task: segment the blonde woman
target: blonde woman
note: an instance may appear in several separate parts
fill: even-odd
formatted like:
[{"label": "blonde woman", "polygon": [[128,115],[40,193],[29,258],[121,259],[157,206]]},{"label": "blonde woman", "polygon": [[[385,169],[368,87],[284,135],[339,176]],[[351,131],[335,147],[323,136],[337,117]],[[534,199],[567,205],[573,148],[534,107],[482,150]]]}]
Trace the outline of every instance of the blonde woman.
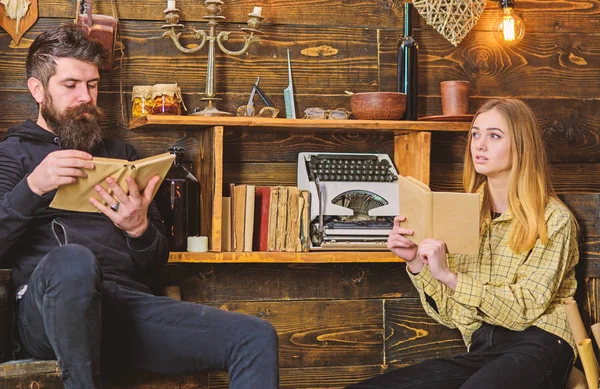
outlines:
[{"label": "blonde woman", "polygon": [[396,217],[394,228],[388,239],[388,248],[398,256],[406,260],[407,271],[420,296],[422,304],[428,314],[442,324],[460,330],[468,351],[455,357],[427,360],[418,364],[392,371],[355,385],[350,388],[473,389],[531,389],[564,388],[574,360],[574,343],[561,300],[574,295],[576,287],[574,268],[578,261],[577,230],[576,223],[570,211],[557,197],[550,184],[544,145],[534,116],[526,104],[518,100],[490,100],[478,110],[473,121],[465,154],[463,181],[465,191],[481,193],[482,200],[479,256],[447,255],[444,242],[431,239],[424,240],[418,247],[406,238],[414,232],[401,227],[402,216]]}]

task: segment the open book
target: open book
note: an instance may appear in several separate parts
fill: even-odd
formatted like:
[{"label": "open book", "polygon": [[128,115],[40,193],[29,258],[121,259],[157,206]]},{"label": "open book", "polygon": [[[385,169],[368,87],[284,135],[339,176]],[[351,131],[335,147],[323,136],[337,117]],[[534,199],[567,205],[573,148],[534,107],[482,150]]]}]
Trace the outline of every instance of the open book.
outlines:
[{"label": "open book", "polygon": [[428,186],[410,176],[405,177],[399,176],[399,187],[400,215],[406,216],[406,221],[401,224],[402,227],[414,230],[414,235],[406,237],[418,245],[424,238],[433,238],[445,242],[449,253],[458,254],[478,254],[479,236],[479,222],[480,198],[479,194],[467,193],[432,192]]},{"label": "open book", "polygon": [[127,194],[128,186],[125,180],[127,176],[133,177],[141,193],[151,178],[158,174],[161,178],[154,191],[153,196],[155,195],[160,185],[176,156],[170,152],[134,161],[128,161],[124,159],[100,158],[92,158],[95,168],[90,170],[84,169],[88,177],[78,179],[74,184],[60,186],[49,207],[82,212],[99,212],[90,202],[88,198],[92,197],[104,204],[105,202],[94,189],[96,185],[100,185],[111,195],[112,191],[104,180],[108,177],[112,177]]}]

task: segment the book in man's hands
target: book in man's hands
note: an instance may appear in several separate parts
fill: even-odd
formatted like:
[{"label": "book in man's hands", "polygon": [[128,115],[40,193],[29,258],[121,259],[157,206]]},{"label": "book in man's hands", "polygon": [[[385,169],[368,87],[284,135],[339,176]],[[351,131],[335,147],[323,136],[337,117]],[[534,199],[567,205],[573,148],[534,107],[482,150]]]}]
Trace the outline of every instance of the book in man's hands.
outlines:
[{"label": "book in man's hands", "polygon": [[130,191],[125,177],[131,176],[135,181],[141,194],[145,188],[148,182],[153,176],[158,175],[160,179],[156,186],[152,198],[155,194],[173,162],[175,155],[170,153],[165,153],[134,161],[128,161],[124,159],[118,159],[93,157],[94,169],[83,169],[88,177],[79,177],[75,183],[61,186],[57,191],[49,207],[67,210],[83,212],[100,212],[88,201],[92,197],[101,203],[106,204],[96,191],[95,186],[100,184],[109,194],[114,195],[105,180],[110,175],[126,193]]},{"label": "book in man's hands", "polygon": [[407,221],[401,223],[401,227],[414,230],[414,234],[406,237],[418,245],[423,239],[428,238],[444,241],[447,247],[448,252],[454,254],[478,254],[479,238],[479,226],[480,194],[469,193],[432,192],[429,187],[420,181],[410,176],[405,177],[399,176],[399,187],[400,215],[405,216]]}]

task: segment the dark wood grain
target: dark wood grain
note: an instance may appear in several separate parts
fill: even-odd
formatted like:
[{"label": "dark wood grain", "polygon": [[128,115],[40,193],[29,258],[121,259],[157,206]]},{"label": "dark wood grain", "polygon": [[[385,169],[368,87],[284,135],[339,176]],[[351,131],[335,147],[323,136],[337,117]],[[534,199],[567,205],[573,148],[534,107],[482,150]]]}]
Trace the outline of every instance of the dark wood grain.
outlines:
[{"label": "dark wood grain", "polygon": [[248,183],[258,185],[286,185],[297,186],[297,163],[246,163],[242,164],[236,163],[225,163],[223,169],[223,182],[228,183]]},{"label": "dark wood grain", "polygon": [[405,271],[405,265],[401,263],[389,264],[319,264],[313,265],[305,264],[212,264],[190,265],[170,264],[165,275],[165,284],[181,286],[183,299],[187,301],[206,303],[214,303],[230,301],[282,301],[342,299],[346,300],[399,297],[415,297],[416,293]]},{"label": "dark wood grain", "polygon": [[372,300],[340,301],[297,301],[275,302],[230,302],[217,305],[222,309],[249,314],[263,318],[273,324],[279,336],[279,357],[280,367],[311,367],[383,364],[383,332],[382,328],[383,316],[383,300]]},{"label": "dark wood grain", "polygon": [[[296,163],[247,163],[243,164],[227,163],[224,166],[224,182],[243,183],[253,183],[257,185],[295,185],[297,172]],[[600,170],[596,163],[557,163],[552,165],[552,181],[555,189],[559,192],[571,193],[584,192],[600,192],[600,182],[597,178]],[[462,163],[445,163],[431,162],[431,177],[430,186],[433,191],[462,191]]]},{"label": "dark wood grain", "polygon": [[454,355],[467,350],[458,330],[452,330],[440,324],[426,314],[419,299],[390,299],[385,301],[386,351],[386,364],[412,364],[430,358]]},{"label": "dark wood grain", "polygon": [[[581,262],[577,268],[579,284],[577,299],[586,325],[600,320],[600,266],[599,195],[574,195],[581,191],[600,192],[600,109],[598,96],[600,73],[597,24],[600,8],[596,0],[540,0],[516,2],[516,12],[526,21],[527,33],[521,45],[509,48],[493,40],[492,23],[501,14],[495,1],[489,2],[478,23],[459,46],[455,48],[414,13],[415,38],[419,43],[419,116],[441,114],[439,82],[458,78],[471,81],[471,113],[492,97],[524,98],[538,117],[552,164],[553,183],[578,218],[584,238],[581,243]],[[281,388],[340,388],[384,371],[386,366],[398,367],[431,357],[454,354],[465,350],[459,334],[438,324],[424,313],[402,264],[287,265],[283,264],[207,265],[178,265],[164,276],[165,283],[182,285],[184,298],[262,317],[275,325],[281,338]],[[283,113],[283,89],[288,85],[286,50],[291,50],[298,117],[307,107],[350,108],[345,91],[394,91],[396,87],[396,46],[402,33],[403,1],[300,0],[291,2],[232,0],[222,6],[226,21],[217,28],[233,32],[229,46],[240,47],[241,32],[252,6],[262,6],[265,37],[240,58],[216,53],[216,93],[223,99],[218,107],[231,112],[247,102],[251,86],[260,75],[260,86]],[[182,88],[185,103],[190,110],[200,105],[206,77],[207,52],[183,55],[162,34],[164,0],[142,2],[115,2],[125,54],[119,70],[102,73],[99,104],[106,112],[106,135],[131,142],[143,157],[159,153],[174,145],[186,147],[186,164],[200,177],[212,141],[198,128],[162,128],[158,131],[127,131],[132,86],[177,81]],[[223,181],[264,185],[296,185],[297,152],[308,151],[393,153],[393,138],[390,134],[259,132],[226,127],[223,140]],[[9,49],[9,35],[0,30],[0,137],[10,126],[37,115],[37,107],[26,88],[24,60],[28,49]],[[460,191],[465,134],[433,134],[431,157],[431,189]],[[178,378],[131,372],[107,386],[119,389],[227,388],[227,375],[221,372]],[[34,39],[39,33],[74,18],[75,1],[40,0],[40,19],[23,39]],[[56,369],[35,369],[33,376],[13,375],[8,379],[0,374],[0,388],[31,387],[62,388]],[[204,28],[205,7],[194,0],[177,0],[186,27]],[[301,52],[324,45],[338,51],[335,55],[310,57]],[[112,15],[111,0],[94,1],[94,12]],[[210,196],[203,198],[202,210],[211,209]],[[7,273],[0,272],[0,284],[10,281]],[[202,185],[214,190],[208,177]],[[7,288],[0,300],[11,295]]]},{"label": "dark wood grain", "polygon": [[[597,36],[587,33],[576,34],[544,33],[528,33],[519,45],[511,48],[501,44],[493,38],[493,33],[486,31],[472,31],[456,48],[435,36],[437,32],[430,30],[424,30],[414,36],[419,43],[419,95],[440,95],[439,82],[447,80],[471,80],[470,92],[472,96],[499,96],[503,97],[542,96],[548,98],[593,96],[597,89],[596,83],[600,70],[597,66],[600,53],[597,49]],[[396,43],[399,31],[383,30],[380,33],[380,59],[381,63],[380,82],[388,88],[396,82],[395,63]]]},{"label": "dark wood grain", "polygon": [[[374,3],[366,0],[353,2],[351,6],[341,0],[330,1],[325,3],[318,0],[310,0],[276,3],[265,0],[237,0],[225,4],[222,8],[222,15],[231,21],[244,22],[254,6],[261,6],[265,24],[284,24],[366,26],[385,28],[396,28],[403,25],[403,3],[399,0],[387,0]],[[527,31],[551,33],[581,32],[583,26],[596,23],[600,11],[596,2],[592,0],[542,0],[533,2],[518,2],[515,12],[526,21]],[[164,20],[162,11],[165,7],[165,2],[161,0],[150,0],[139,3],[117,2],[115,12],[120,19],[152,20]],[[75,3],[53,0],[40,0],[40,17],[61,18],[66,15],[75,16]],[[177,4],[183,21],[203,21],[202,17],[207,14],[205,8],[193,0],[179,0]],[[489,2],[474,29],[488,31],[501,14],[496,2]],[[112,15],[111,0],[94,1],[94,12]],[[414,28],[429,28],[421,17],[413,17]]]},{"label": "dark wood grain", "polygon": [[[290,37],[304,35],[306,30],[291,26],[284,29],[275,26],[265,31],[268,35],[262,44],[254,44],[244,56],[228,56],[219,52],[215,61],[216,94],[235,92],[249,92],[257,77],[261,77],[261,87],[269,94],[275,90],[280,93],[288,84],[286,49],[290,49],[292,57],[292,67],[297,94],[332,93],[342,94],[347,89],[359,91],[366,88],[376,90],[378,72],[377,29],[318,27],[310,30],[312,36],[306,36],[300,41],[293,41]],[[204,92],[207,62],[207,50],[194,54],[186,54],[179,52],[170,40],[161,37],[161,22],[143,22],[123,21],[120,28],[125,54],[122,65],[123,73],[122,83],[124,91],[131,91],[133,85],[151,85],[157,83],[179,83],[184,93],[195,92]],[[0,64],[3,68],[3,75],[0,81],[0,88],[24,89],[24,62],[27,51],[22,49],[14,50],[6,48],[10,40],[8,33],[0,34]],[[339,53],[331,57],[306,57],[299,53],[305,48],[320,45],[325,36],[334,45],[339,45]],[[119,90],[120,70],[102,72],[102,87],[106,90]],[[68,20],[40,19],[26,35],[33,37]],[[238,35],[231,35],[227,47],[240,48],[243,42]],[[239,25],[234,24],[229,26],[232,30],[239,29]],[[345,70],[332,73],[333,69]]]},{"label": "dark wood grain", "polygon": [[[369,366],[343,366],[300,368],[280,368],[280,389],[341,389],[353,383],[372,377],[385,371],[383,365],[373,365]],[[133,370],[125,374],[107,377],[104,383],[107,389],[165,389],[169,388],[202,389],[229,389],[229,380],[226,372],[208,372],[203,374],[180,377],[173,377],[141,372]],[[7,377],[0,375],[0,387],[4,389],[25,388],[64,389],[58,372],[37,372],[34,363],[29,363],[22,368],[24,375],[19,376]],[[57,364],[53,361],[42,363],[51,369]]]},{"label": "dark wood grain", "polygon": [[292,131],[287,133],[262,131],[258,132],[245,131],[241,129],[227,129],[224,135],[227,152],[224,156],[224,162],[229,163],[268,162],[298,162],[298,153],[307,151],[316,152],[371,152],[393,154],[393,135],[373,134],[366,133],[346,134],[342,133],[336,134],[320,133],[310,134],[296,134]]},{"label": "dark wood grain", "polygon": [[[594,81],[600,76],[596,37],[587,33],[561,34],[528,33],[524,42],[516,48],[508,48],[495,41],[491,32],[474,31],[455,49],[434,31],[426,28],[414,36],[420,42],[419,89],[421,95],[439,95],[439,82],[450,79],[465,79],[471,81],[471,94],[475,96],[522,96],[541,95],[559,97],[593,96],[596,89]],[[287,66],[285,52],[289,48],[291,52],[296,94],[342,94],[344,90],[361,91],[393,90],[396,84],[396,45],[402,31],[392,29],[380,30],[374,29],[322,27],[307,28],[273,25],[267,30],[268,36],[261,45],[254,45],[246,56],[236,57],[219,54],[216,60],[216,90],[218,94],[247,91],[257,77],[261,75],[261,84],[267,94],[280,93],[287,84]],[[204,91],[207,52],[188,55],[179,52],[169,40],[161,38],[160,22],[123,21],[121,30],[125,51],[123,63],[123,89],[129,92],[133,85],[152,84],[162,82],[178,82],[186,93]],[[23,79],[25,50],[3,49],[0,53],[0,63],[6,71],[0,82],[0,88],[25,89]],[[328,57],[309,57],[299,54],[304,48],[321,45],[324,39],[338,48],[338,54]],[[103,73],[103,88],[118,90],[120,71]],[[28,34],[34,37],[42,31],[57,25],[57,19],[40,19]],[[0,48],[7,46],[8,34],[0,34]],[[237,37],[231,37],[231,46],[241,43]],[[241,27],[233,23],[232,29]],[[555,51],[557,46],[563,49],[559,52]],[[584,67],[585,71],[575,71]]]},{"label": "dark wood grain", "polygon": [[[600,172],[600,168],[597,163],[554,163],[551,167],[552,180],[554,188],[558,192],[572,193],[583,192],[596,192],[600,191],[600,180],[598,179]],[[462,163],[436,163],[431,163],[431,189],[439,191],[462,191]]]},{"label": "dark wood grain", "polygon": [[[546,145],[549,160],[554,163],[563,162],[598,162],[600,155],[600,139],[599,135],[600,121],[600,105],[598,100],[557,99],[550,101],[546,99],[537,98],[533,99],[523,99],[532,109],[538,119]],[[466,145],[466,133],[434,133],[432,139],[432,162],[462,162]],[[478,107],[488,99],[471,98],[471,105]]]},{"label": "dark wood grain", "polygon": [[[282,389],[342,389],[349,385],[372,377],[385,371],[383,365],[374,365],[372,366],[344,366],[301,368],[284,368],[280,369],[280,383],[279,387]],[[210,376],[210,389],[229,389],[229,381],[225,373],[212,373]]]}]

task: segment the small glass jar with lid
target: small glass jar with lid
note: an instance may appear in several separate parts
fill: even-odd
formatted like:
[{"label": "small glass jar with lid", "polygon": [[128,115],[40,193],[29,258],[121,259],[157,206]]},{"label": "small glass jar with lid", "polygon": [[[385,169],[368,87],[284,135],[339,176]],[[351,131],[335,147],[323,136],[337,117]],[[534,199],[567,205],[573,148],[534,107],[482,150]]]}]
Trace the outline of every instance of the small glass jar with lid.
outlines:
[{"label": "small glass jar with lid", "polygon": [[152,108],[151,113],[157,115],[181,115],[181,103],[182,101],[180,88],[175,84],[156,84],[152,86]]},{"label": "small glass jar with lid", "polygon": [[142,117],[147,115],[151,112],[152,108],[152,86],[148,85],[137,85],[133,87],[132,96],[132,117],[135,118]]}]

